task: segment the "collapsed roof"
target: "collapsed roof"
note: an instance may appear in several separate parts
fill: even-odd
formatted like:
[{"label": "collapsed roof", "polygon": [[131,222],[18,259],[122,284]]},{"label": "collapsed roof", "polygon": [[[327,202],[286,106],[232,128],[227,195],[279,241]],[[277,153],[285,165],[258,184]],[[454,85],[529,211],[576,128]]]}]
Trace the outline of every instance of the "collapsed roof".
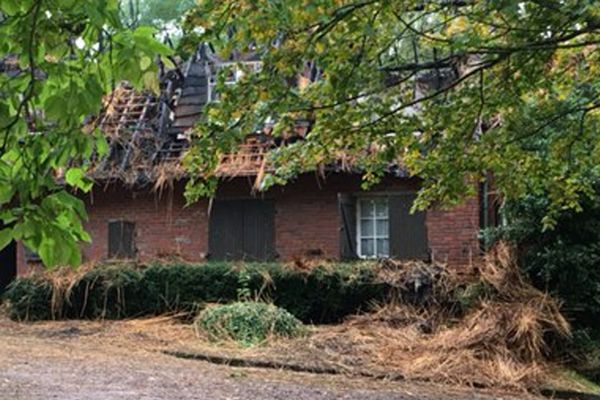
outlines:
[{"label": "collapsed roof", "polygon": [[[105,99],[103,112],[95,122],[107,138],[109,145],[109,154],[95,164],[91,172],[94,178],[106,182],[117,180],[132,184],[144,184],[153,183],[159,188],[164,182],[185,177],[186,173],[181,163],[181,158],[190,145],[190,132],[201,117],[205,104],[218,98],[215,88],[219,69],[243,63],[248,68],[261,68],[260,59],[254,54],[235,54],[229,61],[220,58],[204,43],[187,61],[167,71],[161,65],[159,77],[161,90],[159,95],[146,91],[138,92],[128,83],[123,83]],[[266,126],[262,131],[250,133],[234,153],[222,155],[215,173],[218,177],[256,176],[256,185],[269,168],[266,156],[270,150],[283,144],[272,136]],[[337,171],[354,170],[356,163],[341,154],[337,163],[326,167]],[[310,129],[309,121],[299,121],[294,133],[285,142],[301,140]],[[433,76],[418,79],[419,83],[429,87],[443,84],[450,78],[446,76],[440,77],[439,72]],[[318,80],[319,70],[309,62],[301,75],[309,81]],[[389,165],[388,172],[397,176],[407,177],[409,172],[400,164]]]},{"label": "collapsed roof", "polygon": [[[205,104],[216,99],[215,84],[219,68],[241,62],[255,68],[260,68],[260,63],[254,55],[237,56],[235,60],[223,60],[214,54],[207,45],[202,45],[190,59],[170,70],[161,69],[159,76],[161,90],[159,95],[146,91],[139,92],[127,83],[123,83],[104,99],[104,110],[96,122],[109,143],[109,154],[94,165],[92,176],[96,179],[105,181],[120,180],[130,183],[142,183],[153,182],[186,176],[180,162],[182,156],[189,146],[189,132],[200,119]],[[223,155],[216,173],[220,176],[255,176],[264,166],[268,149],[275,145],[270,135],[251,133],[234,154]]]}]

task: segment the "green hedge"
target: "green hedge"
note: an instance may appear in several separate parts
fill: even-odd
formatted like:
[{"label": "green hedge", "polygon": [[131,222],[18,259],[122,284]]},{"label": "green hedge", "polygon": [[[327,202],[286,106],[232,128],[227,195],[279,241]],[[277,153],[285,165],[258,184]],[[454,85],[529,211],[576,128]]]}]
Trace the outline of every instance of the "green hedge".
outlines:
[{"label": "green hedge", "polygon": [[212,262],[204,264],[156,264],[143,268],[127,265],[100,266],[88,271],[71,282],[69,289],[59,294],[64,297],[59,310],[51,309],[52,288],[52,276],[36,276],[16,279],[8,288],[5,294],[11,318],[22,320],[34,320],[54,318],[121,318],[181,311],[195,311],[198,306],[207,303],[226,303],[260,296],[289,311],[303,322],[318,323],[332,323],[366,308],[373,302],[383,300],[390,290],[386,285],[376,282],[376,275],[372,264],[359,263],[317,267],[308,272],[290,268],[280,264],[239,264]]},{"label": "green hedge", "polygon": [[9,285],[3,295],[3,299],[8,300],[8,314],[11,319],[20,320],[44,320],[53,318],[52,310],[50,305],[52,300],[52,286],[46,279],[36,276],[28,276],[30,277],[19,278]]}]

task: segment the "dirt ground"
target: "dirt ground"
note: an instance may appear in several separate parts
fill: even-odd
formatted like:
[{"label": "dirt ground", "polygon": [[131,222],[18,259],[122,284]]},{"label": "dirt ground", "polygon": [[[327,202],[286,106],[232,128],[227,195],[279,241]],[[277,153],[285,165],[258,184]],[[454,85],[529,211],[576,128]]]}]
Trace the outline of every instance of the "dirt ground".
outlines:
[{"label": "dirt ground", "polygon": [[24,324],[0,318],[0,400],[22,400],[55,399],[67,400],[84,399],[88,400],[135,399],[155,400],[162,399],[301,399],[359,399],[363,400],[390,399],[447,399],[451,400],[474,399],[504,399],[525,398],[523,394],[514,395],[452,388],[423,383],[393,382],[262,369],[236,368],[193,360],[185,360],[162,354],[161,350],[174,349],[195,341],[195,336],[191,326],[161,319],[107,322],[67,321]]}]

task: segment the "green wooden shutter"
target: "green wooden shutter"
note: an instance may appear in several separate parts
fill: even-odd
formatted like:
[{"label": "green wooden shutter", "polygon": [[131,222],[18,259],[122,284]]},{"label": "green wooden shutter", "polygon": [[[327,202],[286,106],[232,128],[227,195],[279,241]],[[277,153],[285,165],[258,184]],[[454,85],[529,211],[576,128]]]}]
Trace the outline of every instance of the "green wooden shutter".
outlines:
[{"label": "green wooden shutter", "polygon": [[341,224],[340,229],[340,254],[342,259],[345,260],[353,259],[357,258],[356,233],[356,198],[350,195],[340,193],[338,196],[338,203],[340,215],[340,220]]},{"label": "green wooden shutter", "polygon": [[425,212],[420,211],[413,214],[409,212],[416,197],[416,193],[407,193],[405,194],[393,194],[389,198],[390,238],[390,253],[391,257],[402,259],[429,259],[425,216]]}]

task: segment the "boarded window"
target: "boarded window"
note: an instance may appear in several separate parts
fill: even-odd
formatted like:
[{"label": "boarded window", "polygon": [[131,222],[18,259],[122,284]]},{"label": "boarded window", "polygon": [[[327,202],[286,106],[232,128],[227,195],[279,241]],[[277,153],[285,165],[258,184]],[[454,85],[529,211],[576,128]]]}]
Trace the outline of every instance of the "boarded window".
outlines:
[{"label": "boarded window", "polygon": [[109,221],[108,228],[108,259],[135,259],[135,245],[134,240],[135,224],[132,222],[120,220]]},{"label": "boarded window", "polygon": [[261,261],[272,260],[275,256],[275,234],[274,221],[275,209],[273,201],[259,200],[227,200],[223,201],[215,201],[211,211],[209,226],[209,254],[211,258],[219,260],[240,260]]}]

